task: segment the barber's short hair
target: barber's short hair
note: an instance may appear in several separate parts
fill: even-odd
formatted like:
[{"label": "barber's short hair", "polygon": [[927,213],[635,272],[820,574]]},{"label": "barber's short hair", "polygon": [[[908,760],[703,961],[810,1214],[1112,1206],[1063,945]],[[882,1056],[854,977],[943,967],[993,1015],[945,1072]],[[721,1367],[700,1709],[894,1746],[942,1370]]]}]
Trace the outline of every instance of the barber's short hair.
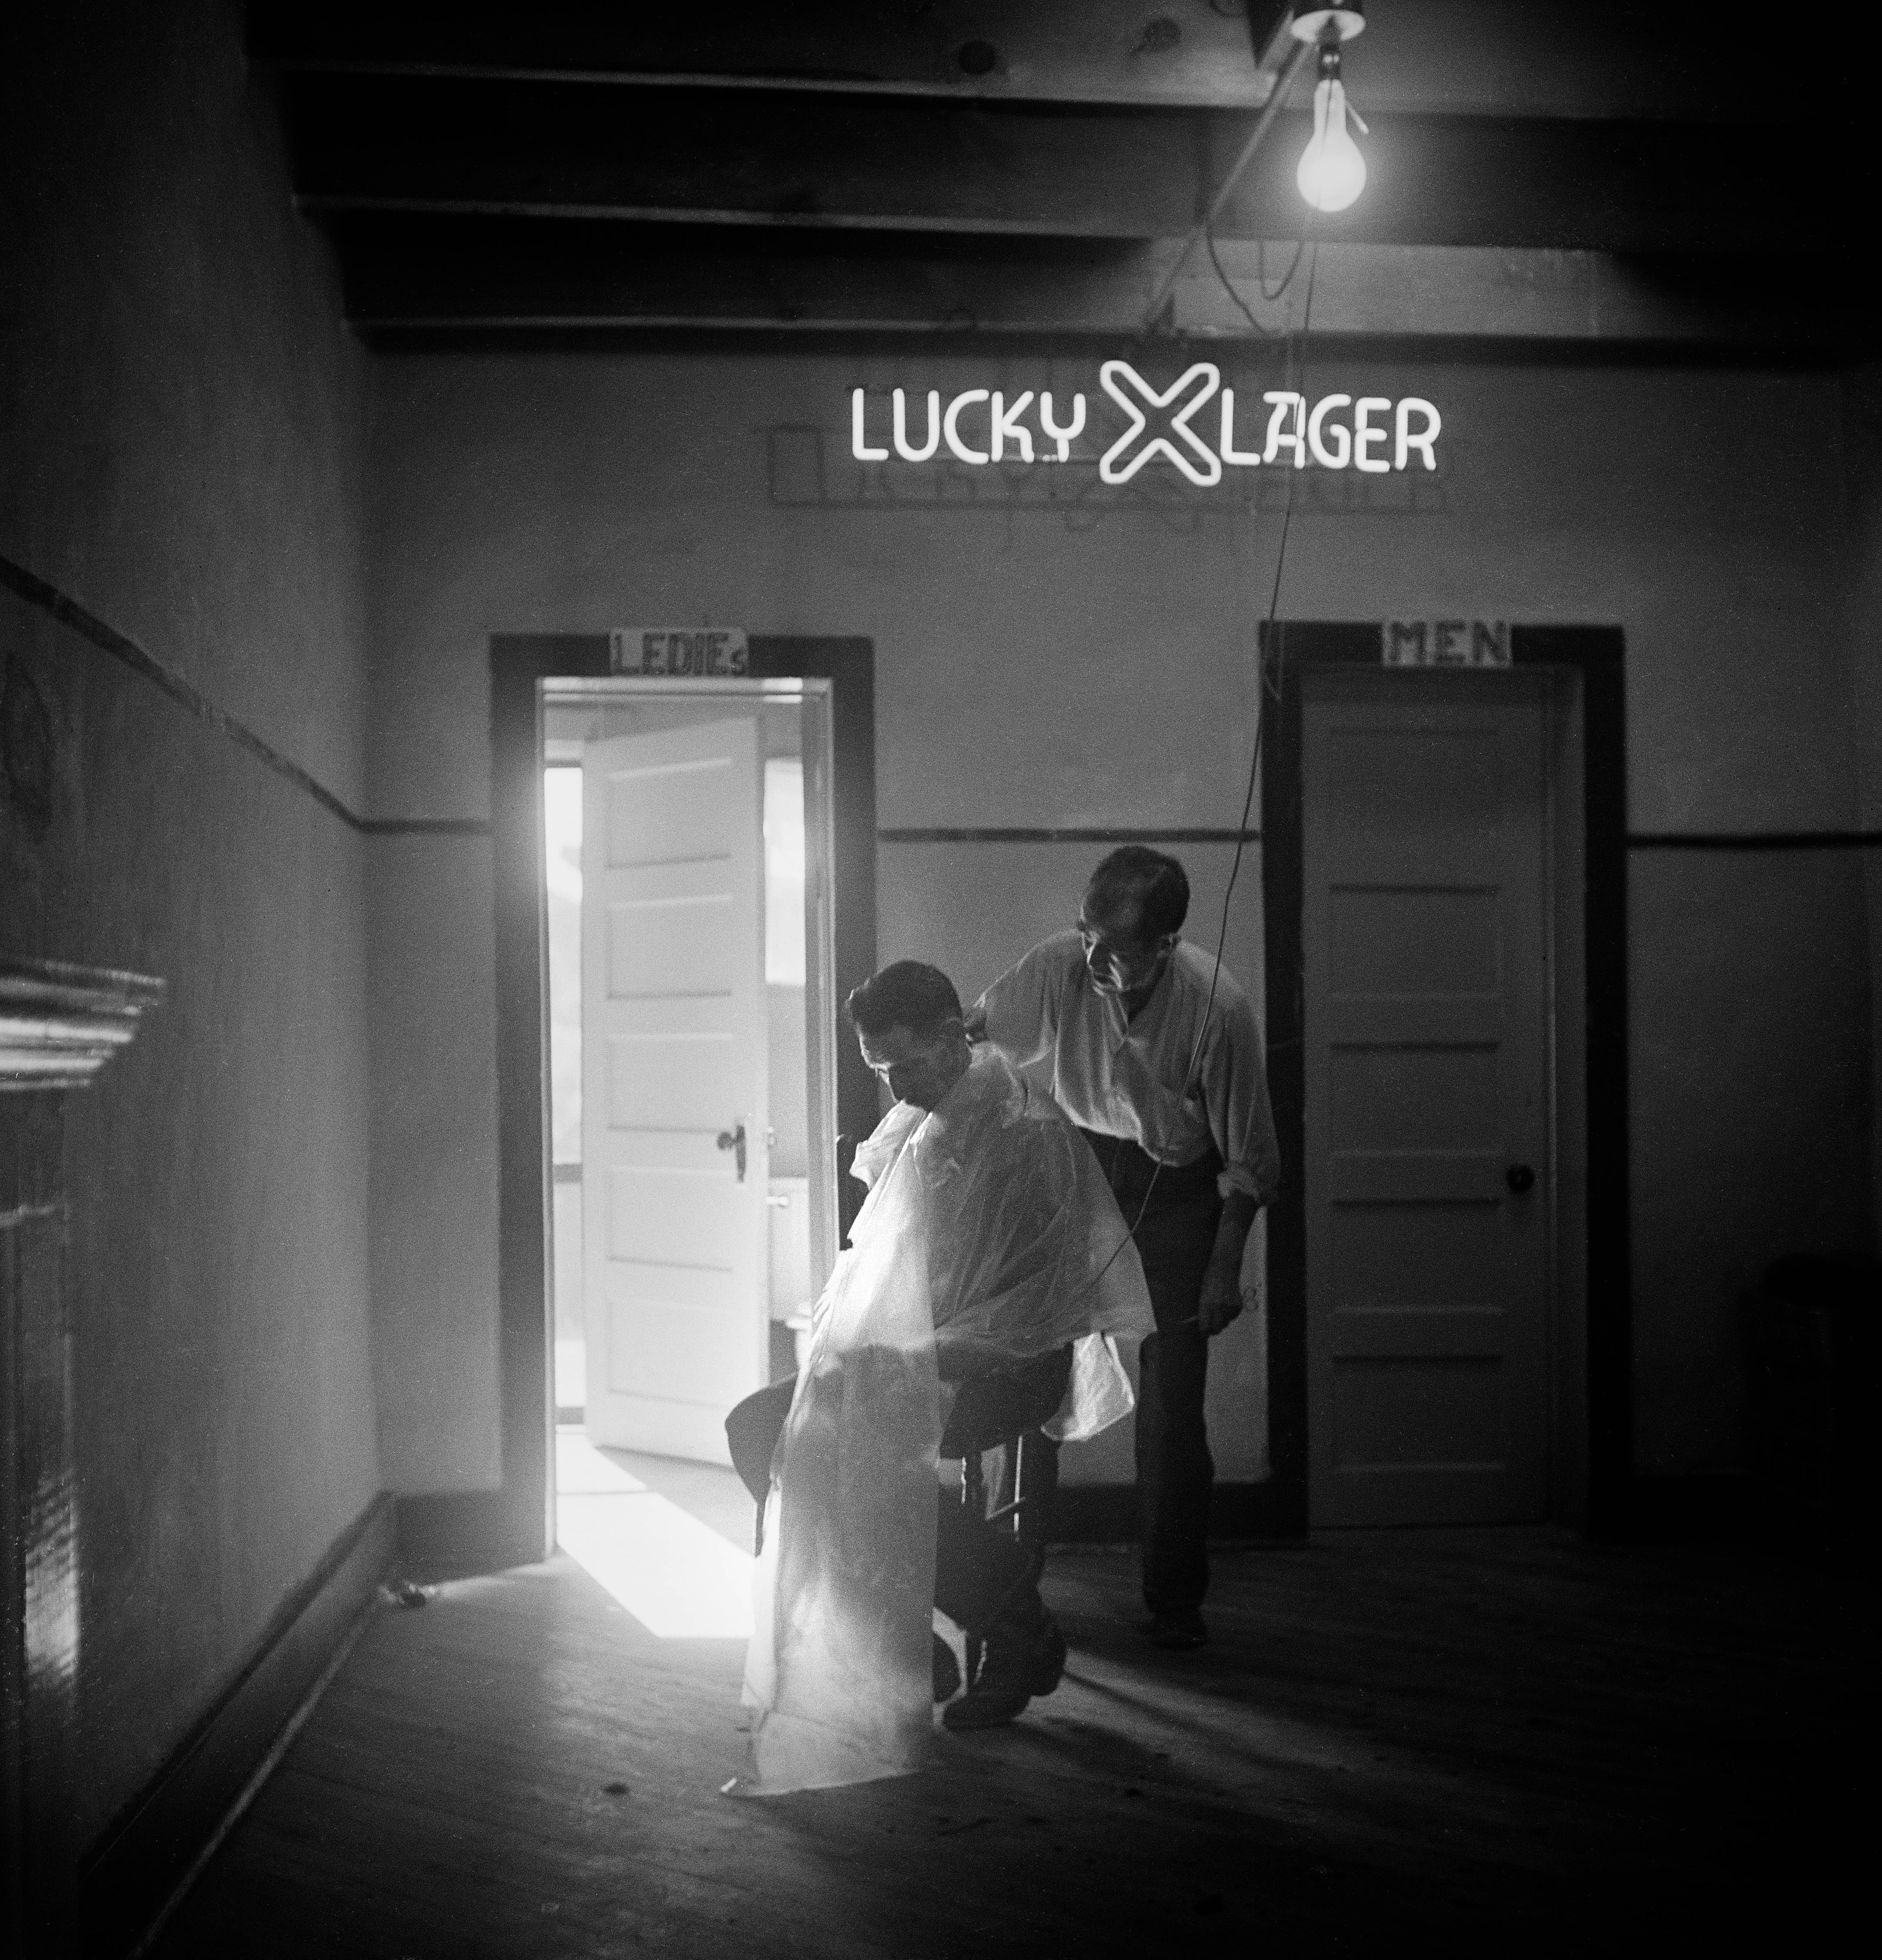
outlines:
[{"label": "barber's short hair", "polygon": [[884,968],[852,991],[846,1000],[846,1010],[852,1025],[860,1034],[877,1037],[896,1026],[905,1027],[924,1040],[938,1033],[945,1023],[963,1019],[962,1007],[955,986],[944,973],[931,965],[904,959]]},{"label": "barber's short hair", "polygon": [[1109,917],[1134,908],[1142,936],[1158,939],[1180,931],[1186,917],[1189,898],[1189,883],[1182,864],[1174,858],[1141,845],[1127,845],[1112,851],[1097,865],[1087,886],[1087,896],[1095,909]]}]

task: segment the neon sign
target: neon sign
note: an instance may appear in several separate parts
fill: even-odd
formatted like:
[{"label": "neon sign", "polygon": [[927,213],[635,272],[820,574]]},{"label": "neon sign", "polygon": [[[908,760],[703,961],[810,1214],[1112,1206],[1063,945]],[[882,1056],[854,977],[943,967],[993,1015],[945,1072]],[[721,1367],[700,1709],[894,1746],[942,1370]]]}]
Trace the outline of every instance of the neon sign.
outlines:
[{"label": "neon sign", "polygon": [[[1303,393],[1285,390],[1263,390],[1261,409],[1241,410],[1214,363],[1196,362],[1165,390],[1156,390],[1126,361],[1110,359],[1100,370],[1100,387],[1126,420],[1098,462],[1100,479],[1108,485],[1126,483],[1154,459],[1164,460],[1199,488],[1219,484],[1225,466],[1241,469],[1277,464],[1381,475],[1415,466],[1434,472],[1442,418],[1435,405],[1422,398],[1324,395],[1310,405]],[[905,390],[893,389],[886,419],[878,407],[872,422],[868,391],[859,386],[852,392],[851,453],[857,462],[926,463],[941,453],[973,468],[1000,464],[1066,463],[1087,422],[1087,396],[1075,393],[1062,421],[1052,392],[1027,390],[1009,399],[1003,391],[973,387],[952,396],[944,409],[939,390],[926,390],[925,402],[912,406]],[[1212,400],[1218,406],[1204,425],[1214,444],[1193,424]]]}]

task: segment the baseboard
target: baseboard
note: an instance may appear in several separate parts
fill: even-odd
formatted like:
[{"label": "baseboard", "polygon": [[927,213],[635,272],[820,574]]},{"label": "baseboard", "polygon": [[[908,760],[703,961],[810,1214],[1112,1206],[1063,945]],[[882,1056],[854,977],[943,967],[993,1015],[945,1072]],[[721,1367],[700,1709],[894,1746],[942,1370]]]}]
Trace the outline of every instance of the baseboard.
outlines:
[{"label": "baseboard", "polygon": [[396,1517],[393,1500],[381,1493],[337,1539],[313,1573],[282,1605],[229,1681],[144,1789],[126,1806],[81,1859],[79,1882],[86,1952],[97,1960],[116,1960],[143,1945],[259,1786],[258,1771],[271,1766],[281,1738],[298,1724],[362,1620],[394,1555]]},{"label": "baseboard", "polygon": [[504,1492],[501,1489],[404,1496],[397,1500],[399,1556],[403,1570],[413,1577],[445,1577],[489,1572],[540,1558],[541,1551],[518,1545],[514,1519]]},{"label": "baseboard", "polygon": [[[1212,1539],[1297,1538],[1305,1535],[1297,1494],[1272,1481],[1259,1482],[1218,1482],[1211,1494],[1209,1535]],[[1052,1535],[1053,1542],[1070,1545],[1134,1543],[1137,1537],[1136,1492],[1132,1485],[1063,1484],[1053,1500]]]}]

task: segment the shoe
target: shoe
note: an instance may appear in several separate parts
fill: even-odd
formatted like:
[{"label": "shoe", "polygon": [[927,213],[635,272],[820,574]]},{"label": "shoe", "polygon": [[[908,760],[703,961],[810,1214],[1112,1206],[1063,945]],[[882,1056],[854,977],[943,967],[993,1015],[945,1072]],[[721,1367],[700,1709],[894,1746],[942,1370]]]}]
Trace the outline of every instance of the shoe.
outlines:
[{"label": "shoe", "polygon": [[1208,1643],[1207,1630],[1199,1610],[1189,1610],[1155,1615],[1142,1624],[1141,1629],[1152,1646],[1167,1650],[1194,1650]]},{"label": "shoe", "polygon": [[943,1725],[957,1732],[1003,1726],[1017,1719],[1034,1696],[1052,1693],[1062,1677],[1067,1650],[1062,1633],[1049,1614],[1029,1635],[1002,1637],[998,1627],[989,1631],[985,1654],[977,1678],[966,1694],[943,1709]]},{"label": "shoe", "polygon": [[942,1710],[943,1725],[956,1733],[1006,1725],[1014,1720],[1029,1704],[1031,1694],[1023,1687],[1010,1683],[1002,1685],[989,1685],[983,1678],[963,1696],[947,1704]]}]

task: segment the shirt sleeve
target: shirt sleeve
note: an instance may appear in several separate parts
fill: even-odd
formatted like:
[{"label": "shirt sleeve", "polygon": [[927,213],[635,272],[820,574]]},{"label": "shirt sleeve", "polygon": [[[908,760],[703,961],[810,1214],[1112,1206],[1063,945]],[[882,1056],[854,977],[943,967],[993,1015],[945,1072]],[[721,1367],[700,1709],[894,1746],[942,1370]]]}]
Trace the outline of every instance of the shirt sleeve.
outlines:
[{"label": "shirt sleeve", "polygon": [[1031,950],[986,990],[976,1005],[975,1013],[984,1016],[986,1039],[1017,1067],[1022,1068],[1041,1058],[1051,1049],[1056,1033],[1056,975],[1052,943],[1049,941]]},{"label": "shirt sleeve", "polygon": [[1212,1138],[1224,1164],[1218,1181],[1221,1195],[1243,1192],[1263,1207],[1273,1203],[1279,1191],[1279,1148],[1266,1075],[1264,1045],[1260,1026],[1251,1004],[1244,998],[1224,1004],[1208,1049],[1202,1085]]}]

